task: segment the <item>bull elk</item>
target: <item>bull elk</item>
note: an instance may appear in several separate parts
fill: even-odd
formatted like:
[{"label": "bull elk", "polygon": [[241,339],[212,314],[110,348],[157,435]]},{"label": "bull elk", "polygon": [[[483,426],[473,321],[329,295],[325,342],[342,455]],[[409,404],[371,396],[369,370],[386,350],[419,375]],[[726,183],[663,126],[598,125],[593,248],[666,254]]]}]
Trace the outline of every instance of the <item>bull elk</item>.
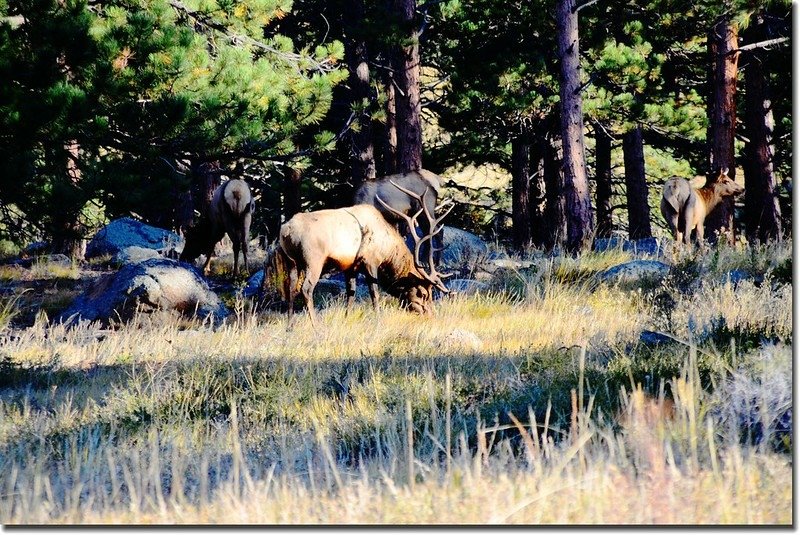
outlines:
[{"label": "bull elk", "polygon": [[672,234],[677,242],[683,241],[687,245],[691,243],[691,231],[696,229],[697,242],[702,242],[704,235],[704,222],[709,213],[726,198],[738,195],[744,192],[744,188],[728,177],[727,169],[723,169],[702,187],[697,189],[693,188],[687,179],[679,177],[673,177],[667,180],[663,187],[662,198],[660,206],[661,212],[669,227]]},{"label": "bull elk", "polygon": [[233,243],[234,261],[233,273],[235,277],[238,272],[239,251],[242,251],[245,270],[249,271],[247,255],[247,247],[249,239],[249,231],[255,204],[249,187],[244,180],[232,179],[217,187],[213,194],[208,213],[203,216],[198,224],[187,231],[185,245],[180,257],[181,261],[193,262],[201,253],[207,256],[202,270],[207,276],[210,270],[210,263],[216,244],[227,234]]},{"label": "bull elk", "polygon": [[[441,193],[441,178],[435,173],[422,169],[405,173],[400,173],[383,177],[376,180],[365,181],[357,190],[354,196],[354,204],[370,204],[377,208],[392,225],[402,234],[406,234],[409,230],[413,235],[414,229],[408,229],[404,224],[403,215],[410,215],[420,210],[423,195],[426,209],[434,215],[438,197]],[[430,222],[424,219],[419,221],[420,229],[424,235],[431,234]],[[437,234],[430,242],[435,247],[440,247],[441,236]],[[422,251],[427,251],[427,244]]]},{"label": "bull elk", "polygon": [[432,231],[421,238],[413,232],[415,247],[413,255],[399,233],[374,206],[363,204],[345,208],[322,210],[297,214],[281,226],[276,254],[277,268],[283,272],[283,295],[288,303],[288,318],[291,323],[294,299],[301,275],[303,279],[301,290],[312,325],[316,328],[316,315],[313,302],[313,291],[323,271],[329,269],[343,271],[346,280],[347,312],[351,310],[355,294],[357,273],[363,273],[367,279],[373,306],[378,308],[378,285],[401,302],[402,306],[419,314],[432,315],[432,288],[437,288],[445,293],[449,293],[432,261],[432,249],[428,247],[429,253],[427,267],[420,259],[420,249],[436,233],[442,230],[441,221],[449,212],[452,206],[436,219],[425,206],[425,192],[418,197],[422,207],[414,216],[401,215],[412,229],[423,212]]}]

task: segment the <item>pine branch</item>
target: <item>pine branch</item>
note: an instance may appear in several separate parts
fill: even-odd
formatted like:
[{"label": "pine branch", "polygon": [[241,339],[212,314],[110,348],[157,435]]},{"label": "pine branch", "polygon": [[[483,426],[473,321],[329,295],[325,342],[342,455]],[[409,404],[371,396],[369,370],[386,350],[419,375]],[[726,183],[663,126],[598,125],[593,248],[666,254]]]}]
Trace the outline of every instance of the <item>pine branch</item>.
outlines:
[{"label": "pine branch", "polygon": [[300,62],[308,61],[313,64],[315,70],[322,72],[329,72],[333,71],[337,68],[332,61],[328,60],[318,62],[309,57],[305,57],[297,53],[281,51],[263,42],[246,35],[232,32],[228,27],[205,14],[196,11],[192,11],[179,0],[170,0],[170,4],[173,8],[196,21],[197,25],[222,33],[235,43],[246,43],[254,47],[274,55],[280,59],[293,66],[300,72]]},{"label": "pine branch", "polygon": [[572,10],[574,14],[575,13],[586,7],[588,7],[594,4],[600,0],[586,0],[586,1],[580,3],[580,4],[576,3]]},{"label": "pine branch", "polygon": [[734,50],[729,53],[730,54],[747,51],[760,48],[768,48],[774,46],[783,44],[789,41],[789,37],[783,37],[779,38],[771,39],[754,43],[740,47]]}]

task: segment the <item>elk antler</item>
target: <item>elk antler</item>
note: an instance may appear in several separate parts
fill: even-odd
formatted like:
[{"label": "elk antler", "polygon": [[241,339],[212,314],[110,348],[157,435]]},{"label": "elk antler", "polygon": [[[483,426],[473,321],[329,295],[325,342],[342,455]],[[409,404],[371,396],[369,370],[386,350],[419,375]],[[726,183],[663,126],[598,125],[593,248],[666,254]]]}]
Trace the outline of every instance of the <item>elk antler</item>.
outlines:
[{"label": "elk antler", "polygon": [[[395,182],[390,180],[393,185],[408,196],[417,200],[421,207],[412,217],[390,206],[376,194],[376,198],[385,208],[406,221],[408,225],[415,243],[414,254],[415,263],[424,277],[445,293],[450,292],[441,280],[451,275],[444,275],[437,272],[435,266],[433,257],[434,249],[432,240],[435,235],[443,230],[444,226],[440,223],[450,212],[456,206],[452,201],[448,200],[435,207],[434,212],[441,210],[447,205],[447,210],[438,218],[431,214],[425,202],[425,196],[430,189],[427,185],[422,195],[416,193],[399,185]],[[424,213],[429,224],[429,233],[421,238],[416,234],[417,218]],[[426,241],[430,242],[428,249],[428,260],[429,272],[426,271],[420,259],[421,247]]]}]

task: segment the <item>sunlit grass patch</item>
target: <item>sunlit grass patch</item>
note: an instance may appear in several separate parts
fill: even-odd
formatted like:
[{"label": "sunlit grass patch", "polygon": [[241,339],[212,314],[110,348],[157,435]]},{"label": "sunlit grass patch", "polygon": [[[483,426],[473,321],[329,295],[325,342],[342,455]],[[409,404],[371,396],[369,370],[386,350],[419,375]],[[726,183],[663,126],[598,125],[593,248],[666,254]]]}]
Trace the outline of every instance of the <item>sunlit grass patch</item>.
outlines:
[{"label": "sunlit grass patch", "polygon": [[[166,312],[141,315],[111,330],[85,323],[71,330],[40,317],[24,330],[12,321],[0,335],[0,522],[7,523],[249,523],[670,523],[792,523],[791,393],[791,286],[768,280],[727,282],[705,268],[709,253],[697,253],[693,283],[681,289],[669,279],[657,288],[632,291],[596,284],[592,275],[621,260],[616,253],[568,260],[561,275],[556,262],[535,257],[533,267],[497,273],[490,291],[475,295],[454,294],[437,300],[433,317],[414,316],[387,295],[376,312],[367,298],[346,315],[342,297],[318,301],[319,325],[316,331],[301,307],[289,327],[285,312],[262,310],[234,293],[228,301],[233,312],[225,324],[182,318]],[[656,345],[639,337],[645,329],[663,332],[677,340]],[[752,253],[742,250],[716,266],[722,271]],[[756,253],[758,269],[771,269],[767,250]]]},{"label": "sunlit grass patch", "polygon": [[627,262],[633,259],[632,253],[624,251],[620,248],[599,252],[590,252],[582,254],[576,257],[562,256],[552,259],[547,269],[555,279],[561,282],[573,282],[585,280],[613,266]]},{"label": "sunlit grass patch", "polygon": [[694,293],[680,297],[673,313],[673,322],[676,334],[683,337],[707,335],[715,329],[724,328],[757,337],[772,339],[789,340],[792,335],[792,286],[779,286],[775,288],[768,284],[756,285],[753,281],[745,280],[735,285],[729,282],[720,282],[704,285]]},{"label": "sunlit grass patch", "polygon": [[80,268],[78,261],[72,261],[68,263],[44,260],[37,260],[30,266],[31,277],[34,279],[51,279],[76,280],[80,278],[82,274]]}]

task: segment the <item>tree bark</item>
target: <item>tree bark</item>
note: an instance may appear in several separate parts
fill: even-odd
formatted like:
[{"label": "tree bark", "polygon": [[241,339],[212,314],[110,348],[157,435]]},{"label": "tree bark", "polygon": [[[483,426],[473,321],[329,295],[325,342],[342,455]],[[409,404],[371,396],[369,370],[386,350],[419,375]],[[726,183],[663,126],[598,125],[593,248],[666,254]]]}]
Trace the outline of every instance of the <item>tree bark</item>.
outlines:
[{"label": "tree bark", "polygon": [[561,134],[562,139],[565,205],[567,226],[566,247],[569,251],[576,251],[588,247],[591,243],[593,227],[591,201],[586,170],[580,73],[578,17],[574,0],[558,0],[556,16],[558,54],[560,66]]},{"label": "tree bark", "polygon": [[[735,179],[736,165],[734,147],[734,142],[736,123],[736,97],[739,53],[737,52],[738,44],[738,29],[726,15],[719,19],[710,30],[708,37],[708,43],[711,59],[709,98],[709,129],[707,137],[710,144],[709,159],[709,176],[713,181],[719,169],[728,169],[728,177]],[[731,243],[735,237],[733,216],[734,208],[734,200],[729,197],[718,205],[708,216],[705,222],[706,234],[712,242],[716,240],[717,233],[724,232]]]},{"label": "tree bark", "polygon": [[356,115],[354,123],[355,129],[351,129],[352,159],[352,181],[354,188],[358,188],[365,180],[373,180],[376,176],[376,167],[372,137],[372,121],[370,113],[371,93],[368,49],[361,29],[364,25],[364,0],[349,0],[346,4],[347,12],[344,17],[344,22],[346,34],[346,53],[349,70],[349,77],[351,101],[351,108]]},{"label": "tree bark", "polygon": [[401,32],[400,42],[395,48],[393,56],[393,67],[395,80],[397,84],[395,96],[396,100],[398,167],[400,172],[408,172],[422,168],[422,139],[420,91],[419,87],[420,69],[418,23],[416,16],[416,0],[394,0],[393,5],[395,16]]},{"label": "tree bark", "polygon": [[[84,229],[80,221],[81,207],[78,200],[83,196],[79,194],[79,184],[82,178],[82,174],[78,164],[80,160],[80,142],[74,138],[65,142],[63,148],[66,157],[64,191],[66,195],[61,199],[56,199],[60,205],[53,211],[52,247],[54,252],[64,254],[72,259],[83,260],[85,255],[86,242],[83,236]],[[68,61],[66,52],[62,51],[58,56],[56,62],[63,71],[67,82],[72,82],[75,78],[75,73]],[[64,9],[67,3],[63,0],[59,0],[58,5]]]},{"label": "tree bark", "polygon": [[195,210],[199,213],[201,218],[208,218],[209,210],[215,189],[221,184],[222,169],[219,161],[208,161],[197,164],[194,168],[193,176],[192,195]]},{"label": "tree bark", "polygon": [[[58,209],[54,211],[52,232],[53,238],[52,248],[54,252],[64,254],[72,259],[81,260],[85,257],[86,241],[83,236],[83,226],[80,222],[81,206],[76,206],[74,202],[70,202],[72,195],[65,195]],[[77,163],[80,157],[80,146],[77,140],[72,140],[65,143],[64,148],[67,157],[65,169],[67,179],[65,186],[75,192],[79,186],[82,175]]]},{"label": "tree bark", "polygon": [[168,164],[169,170],[164,171],[173,174],[173,197],[175,204],[175,226],[180,235],[184,235],[189,228],[194,224],[194,204],[191,179],[192,175],[190,166],[181,160],[175,159],[172,163]]},{"label": "tree bark", "polygon": [[597,226],[596,237],[607,238],[611,236],[613,230],[612,213],[612,182],[611,159],[612,139],[602,127],[598,126],[595,129],[596,202],[597,206]]},{"label": "tree bark", "polygon": [[548,138],[544,147],[545,151],[543,168],[546,187],[546,207],[545,212],[549,230],[547,245],[552,248],[561,247],[564,243],[567,233],[566,206],[566,197],[563,192],[564,188],[564,178],[560,146],[557,139]]},{"label": "tree bark", "polygon": [[[772,142],[774,123],[771,100],[760,54],[755,51],[747,55],[749,60],[745,69],[745,126],[748,140],[745,145],[744,171],[745,175],[745,216],[747,231],[750,237],[765,242],[769,240],[780,239],[782,235],[781,218],[773,166],[774,149]],[[759,24],[752,27],[753,40],[758,41],[764,38]]]},{"label": "tree bark", "polygon": [[284,220],[287,221],[294,215],[302,211],[302,199],[301,194],[302,174],[300,170],[292,167],[287,167],[284,176]]},{"label": "tree bark", "polygon": [[631,240],[647,238],[652,236],[648,198],[648,189],[646,179],[641,125],[638,125],[626,133],[623,138],[623,149],[629,228],[629,236]]},{"label": "tree bark", "polygon": [[384,109],[385,115],[385,122],[375,124],[373,143],[377,149],[376,168],[378,177],[397,173],[398,168],[397,161],[397,128],[395,86],[394,77],[390,66],[382,70],[381,85],[385,95]]},{"label": "tree bark", "polygon": [[513,245],[516,250],[523,251],[531,245],[530,187],[530,170],[531,163],[530,158],[531,148],[529,140],[521,135],[512,139],[512,217]]},{"label": "tree bark", "polygon": [[530,155],[529,200],[530,228],[532,245],[539,247],[546,246],[551,232],[546,215],[546,187],[544,166],[545,146],[546,139],[537,136],[531,148]]}]

